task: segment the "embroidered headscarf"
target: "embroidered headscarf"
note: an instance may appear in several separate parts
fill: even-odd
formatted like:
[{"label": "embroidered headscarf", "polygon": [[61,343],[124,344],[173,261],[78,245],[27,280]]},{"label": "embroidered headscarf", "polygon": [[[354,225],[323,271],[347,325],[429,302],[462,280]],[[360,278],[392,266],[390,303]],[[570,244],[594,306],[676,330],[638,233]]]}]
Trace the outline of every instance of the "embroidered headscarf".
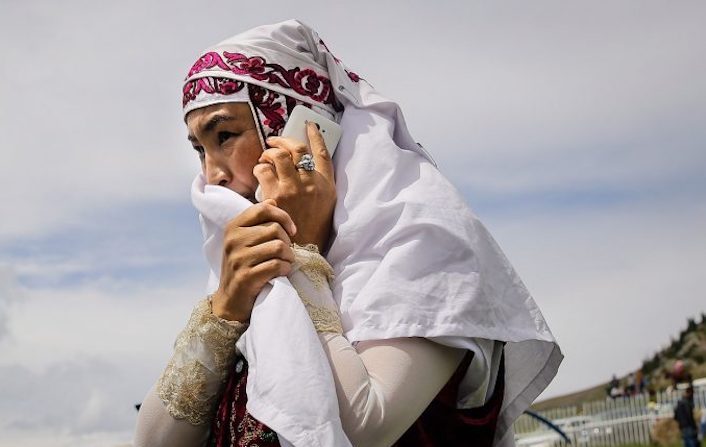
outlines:
[{"label": "embroidered headscarf", "polygon": [[[276,63],[269,63],[261,56],[249,56],[239,53],[208,51],[197,60],[188,73],[182,92],[182,106],[185,115],[197,108],[224,102],[248,102],[259,127],[261,143],[265,148],[264,141],[267,137],[280,135],[289,116],[296,105],[304,105],[337,122],[344,107],[335,97],[329,79],[310,68],[301,69],[297,67],[289,70]],[[235,79],[231,76],[238,76],[246,80]],[[218,73],[223,70],[227,73]]]},{"label": "embroidered headscarf", "polygon": [[[371,85],[340,63],[311,28],[295,20],[255,28],[227,40],[204,52],[188,74],[184,90],[184,112],[219,102],[236,100],[231,91],[244,91],[237,83],[246,83],[250,93],[245,95],[267,136],[268,129],[280,129],[292,99],[320,109],[339,119],[344,132],[333,159],[338,200],[334,213],[333,240],[327,256],[335,271],[333,292],[340,309],[345,335],[351,342],[406,337],[425,337],[453,347],[473,350],[481,367],[494,361],[478,348],[477,339],[504,341],[505,385],[503,402],[496,432],[495,444],[513,444],[512,423],[547,386],[556,373],[563,356],[535,302],[489,233],[467,206],[460,193],[441,175],[429,154],[410,136],[398,104],[380,95]],[[275,410],[250,413],[282,435],[294,421],[275,420],[288,404],[272,394],[262,397],[248,379],[249,399],[265,399]],[[210,288],[217,288],[220,262],[217,244],[207,235],[205,249],[212,270]],[[239,343],[251,363],[268,361],[256,351],[262,347],[247,340],[258,318],[254,308],[251,327]],[[199,209],[200,194],[207,189],[201,176],[194,181],[195,203]],[[251,368],[254,383],[267,374],[265,368]],[[267,93],[254,95],[258,88],[284,96],[275,104]],[[470,368],[464,380],[470,382],[479,368]],[[331,387],[329,378],[322,378],[321,388]],[[463,406],[469,396],[458,396],[458,405]],[[271,368],[286,369],[292,365],[270,364]],[[270,385],[278,373],[271,370]]]}]

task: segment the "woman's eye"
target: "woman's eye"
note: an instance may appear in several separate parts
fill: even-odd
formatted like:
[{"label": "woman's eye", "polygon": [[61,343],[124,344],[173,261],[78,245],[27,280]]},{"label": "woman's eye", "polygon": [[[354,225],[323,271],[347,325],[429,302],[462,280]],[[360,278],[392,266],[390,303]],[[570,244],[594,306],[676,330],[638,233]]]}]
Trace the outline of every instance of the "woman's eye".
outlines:
[{"label": "woman's eye", "polygon": [[223,131],[218,133],[218,139],[219,145],[220,145],[227,141],[229,138],[237,136],[234,132]]}]

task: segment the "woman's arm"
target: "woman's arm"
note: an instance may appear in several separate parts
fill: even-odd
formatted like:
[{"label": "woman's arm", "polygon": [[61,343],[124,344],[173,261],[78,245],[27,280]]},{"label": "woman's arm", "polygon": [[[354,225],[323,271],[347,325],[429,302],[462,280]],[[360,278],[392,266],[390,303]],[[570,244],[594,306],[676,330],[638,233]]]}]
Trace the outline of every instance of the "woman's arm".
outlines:
[{"label": "woman's arm", "polygon": [[151,389],[143,401],[139,413],[133,443],[134,447],[205,447],[209,434],[210,424],[193,425],[185,420],[177,419],[169,413],[166,406],[159,397],[155,385]]},{"label": "woman's arm", "polygon": [[235,343],[247,326],[241,323],[223,320],[213,315],[210,299],[206,299],[197,304],[186,327],[177,338],[173,355],[164,371],[143,402],[139,412],[134,441],[136,447],[148,446],[153,447],[199,447],[205,445],[218,396],[227,376],[227,371],[235,356]]},{"label": "woman's arm", "polygon": [[355,349],[342,335],[323,333],[321,338],[332,367],[343,427],[353,446],[388,446],[394,443],[419,417],[451,377],[464,355],[464,351],[440,345],[423,338],[402,338],[358,343]]},{"label": "woman's arm", "polygon": [[401,338],[386,340],[360,342],[354,347],[343,336],[337,309],[328,282],[332,276],[332,271],[325,259],[316,252],[315,248],[295,247],[294,252],[296,261],[289,279],[297,290],[309,313],[318,332],[332,369],[343,427],[353,445],[360,446],[389,446],[403,434],[422,413],[451,377],[465,354],[464,350],[452,348],[421,338]]}]

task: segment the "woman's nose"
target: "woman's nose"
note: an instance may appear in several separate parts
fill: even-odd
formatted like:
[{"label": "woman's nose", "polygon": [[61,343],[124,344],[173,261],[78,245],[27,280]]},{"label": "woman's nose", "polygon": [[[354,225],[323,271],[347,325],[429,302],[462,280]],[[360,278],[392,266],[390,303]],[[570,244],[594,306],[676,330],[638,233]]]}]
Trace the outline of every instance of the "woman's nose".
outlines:
[{"label": "woman's nose", "polygon": [[212,157],[206,154],[204,163],[205,175],[208,184],[222,186],[226,186],[230,183],[231,179],[229,172],[226,165],[218,160],[217,157]]}]

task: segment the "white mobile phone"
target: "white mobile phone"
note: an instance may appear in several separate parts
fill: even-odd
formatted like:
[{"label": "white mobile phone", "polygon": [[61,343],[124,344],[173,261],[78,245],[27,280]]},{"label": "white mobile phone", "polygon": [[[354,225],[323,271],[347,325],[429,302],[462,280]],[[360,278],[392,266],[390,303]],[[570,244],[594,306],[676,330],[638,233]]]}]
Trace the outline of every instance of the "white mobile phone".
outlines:
[{"label": "white mobile phone", "polygon": [[293,110],[283,129],[281,136],[295,139],[304,143],[308,143],[308,137],[306,129],[306,121],[312,121],[316,124],[323,137],[326,147],[332,157],[340,138],[342,130],[340,125],[305,106],[301,105],[297,105]]},{"label": "white mobile phone", "polygon": [[[340,125],[305,106],[301,105],[296,105],[289,117],[281,134],[282,137],[292,138],[308,145],[308,136],[306,128],[307,121],[312,121],[316,124],[323,137],[325,145],[331,156],[333,155],[341,136],[342,130]],[[255,197],[258,202],[262,201],[262,194],[261,187],[258,186],[255,193]]]}]

